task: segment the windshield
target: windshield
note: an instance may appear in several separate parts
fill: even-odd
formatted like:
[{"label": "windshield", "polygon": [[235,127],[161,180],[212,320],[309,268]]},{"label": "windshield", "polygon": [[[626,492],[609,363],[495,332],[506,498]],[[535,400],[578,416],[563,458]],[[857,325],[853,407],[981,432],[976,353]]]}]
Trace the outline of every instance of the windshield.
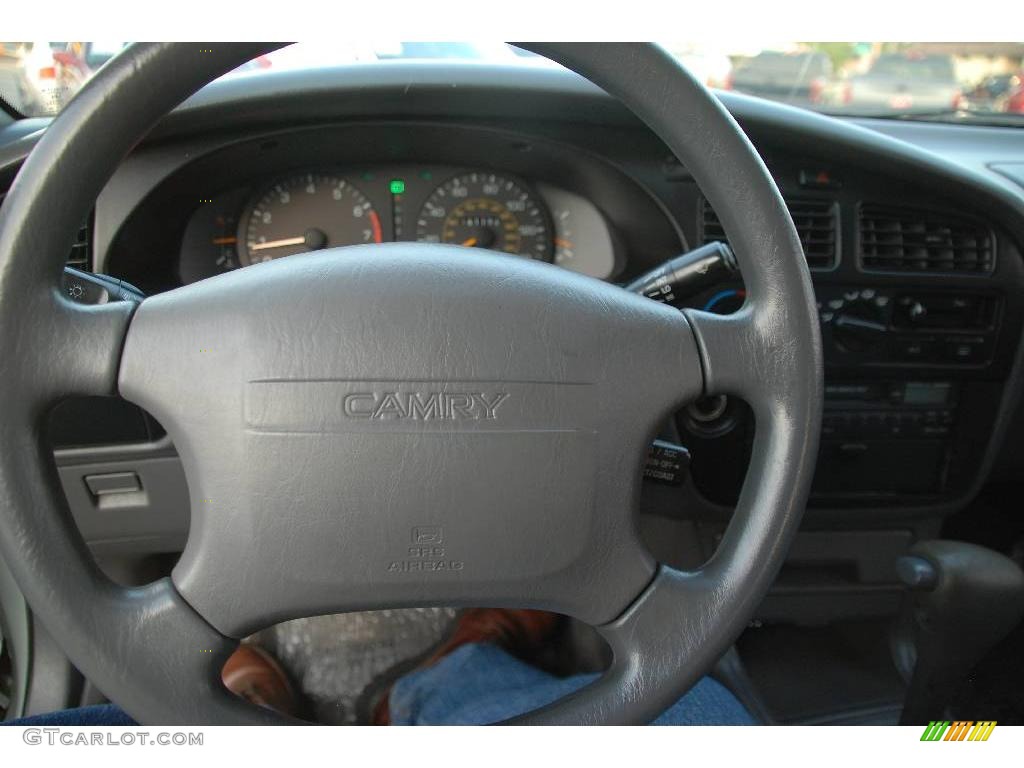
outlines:
[{"label": "windshield", "polygon": [[[786,42],[752,44],[661,42],[708,87],[736,91],[826,113],[955,121],[972,120],[1024,125],[1024,43]],[[0,97],[16,111],[29,117],[57,114],[91,76],[127,43],[115,42],[0,42]],[[253,60],[225,77],[254,76],[290,69],[312,69],[343,64],[387,67],[392,60],[444,60],[532,67],[557,66],[520,48],[497,42],[398,42],[390,43],[321,43],[297,44]]]}]

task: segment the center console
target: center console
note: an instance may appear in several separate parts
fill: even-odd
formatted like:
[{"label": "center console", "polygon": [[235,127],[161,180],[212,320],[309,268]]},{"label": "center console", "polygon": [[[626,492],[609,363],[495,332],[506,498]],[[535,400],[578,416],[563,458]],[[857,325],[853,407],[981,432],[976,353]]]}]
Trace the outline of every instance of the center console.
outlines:
[{"label": "center console", "polygon": [[[899,285],[816,282],[815,288],[826,364],[825,397],[819,458],[811,496],[811,507],[833,507],[940,504],[966,493],[977,475],[996,413],[1006,355],[1000,344],[1005,301],[996,291],[921,288]],[[678,420],[683,441],[692,449],[694,483],[711,502],[733,505],[745,472],[754,433],[752,416],[742,404],[718,402],[688,409]],[[743,301],[742,288],[715,292],[700,306],[721,313],[731,312]]]},{"label": "center console", "polygon": [[[972,291],[946,291],[825,285],[816,289],[827,367],[820,461],[812,493],[823,500],[863,497],[937,496],[958,491],[953,462],[970,458],[957,454],[957,442],[970,439],[970,394],[974,373],[990,366],[996,353],[1002,302],[996,294]],[[857,369],[855,378],[843,377],[842,370]]]}]

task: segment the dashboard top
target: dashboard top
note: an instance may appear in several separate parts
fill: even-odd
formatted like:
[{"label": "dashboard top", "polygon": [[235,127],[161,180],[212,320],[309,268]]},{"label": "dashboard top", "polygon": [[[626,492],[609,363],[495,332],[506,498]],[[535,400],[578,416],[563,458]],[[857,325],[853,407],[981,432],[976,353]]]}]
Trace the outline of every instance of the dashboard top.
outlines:
[{"label": "dashboard top", "polygon": [[[445,116],[449,118],[507,118],[622,126],[646,130],[625,107],[591,82],[568,70],[498,64],[395,61],[372,67],[346,66],[236,78],[214,83],[190,98],[152,134],[155,139],[235,124],[248,126],[330,120],[358,116]],[[1011,205],[1024,206],[1024,189],[991,170],[988,163],[1001,160],[1024,160],[1020,129],[937,124],[879,119],[843,119],[734,92],[718,92],[718,98],[751,135],[809,149],[802,139],[811,136],[828,142],[830,151],[866,152],[914,164],[920,172],[953,173],[963,182],[1004,190]],[[267,101],[274,102],[274,110],[263,109]],[[978,165],[977,158],[992,154]]]},{"label": "dashboard top", "polygon": [[[205,135],[373,117],[443,117],[447,119],[496,120],[510,119],[643,128],[634,116],[613,98],[581,76],[560,68],[535,68],[508,64],[392,61],[372,66],[341,66],[238,77],[209,84],[153,129],[147,143]],[[828,142],[828,150],[852,156],[865,151],[869,162],[892,160],[912,166],[918,171],[948,177],[995,195],[1019,213],[1024,209],[1024,188],[989,167],[996,161],[1024,162],[1021,129],[953,125],[878,119],[833,117],[735,92],[718,92],[719,99],[755,140],[760,137],[814,152],[807,138]],[[15,122],[0,129],[0,172],[11,175],[50,120],[35,118]]]}]

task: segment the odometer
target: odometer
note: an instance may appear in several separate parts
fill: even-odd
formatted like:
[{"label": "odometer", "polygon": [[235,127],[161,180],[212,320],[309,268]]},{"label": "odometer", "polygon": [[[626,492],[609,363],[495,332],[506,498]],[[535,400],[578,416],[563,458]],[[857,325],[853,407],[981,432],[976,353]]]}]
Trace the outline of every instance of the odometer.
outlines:
[{"label": "odometer", "polygon": [[382,241],[381,223],[367,198],[354,186],[340,177],[325,174],[305,173],[282,180],[271,187],[250,206],[242,218],[239,235],[241,246],[239,253],[243,264],[248,265],[308,251],[365,243],[378,243]]},{"label": "odometer", "polygon": [[493,250],[540,260],[551,261],[553,246],[548,214],[542,204],[521,184],[497,174],[478,172],[456,176],[437,188],[424,203],[417,221],[417,241],[444,243]]}]

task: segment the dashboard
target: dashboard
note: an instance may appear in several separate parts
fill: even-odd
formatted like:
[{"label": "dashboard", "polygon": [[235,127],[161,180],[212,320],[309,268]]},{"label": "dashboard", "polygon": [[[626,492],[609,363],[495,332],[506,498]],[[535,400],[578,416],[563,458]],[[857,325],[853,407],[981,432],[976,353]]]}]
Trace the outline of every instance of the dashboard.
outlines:
[{"label": "dashboard", "polygon": [[[607,95],[567,71],[437,65],[294,72],[211,85],[172,114],[122,165],[102,193],[80,243],[90,269],[124,278],[150,295],[264,261],[340,245],[393,241],[443,242],[544,261],[603,280],[624,283],[690,248],[729,237],[691,177],[654,135]],[[936,534],[943,518],[966,507],[994,471],[1013,476],[1024,470],[1024,451],[1016,450],[1024,313],[1024,189],[988,166],[1024,165],[1019,131],[838,120],[740,95],[721,96],[751,138],[779,186],[802,240],[817,298],[826,361],[826,402],[817,472],[801,539],[796,542],[793,584],[804,584],[809,567],[825,582],[857,592],[859,610],[882,610],[900,596],[890,565],[915,537]],[[76,519],[96,551],[173,551],[181,546],[189,525],[186,481],[172,444],[156,422],[122,402],[68,404],[52,418],[58,468]],[[743,483],[756,426],[744,402],[722,398],[701,401],[675,415],[658,436],[689,448],[691,469],[685,481],[645,486],[641,518],[672,551],[658,556],[685,567],[700,562],[714,549]],[[726,314],[742,306],[746,290],[740,277],[691,298],[690,306]],[[0,181],[9,180],[30,138],[0,148]],[[125,493],[91,493],[89,477],[127,474]],[[688,527],[698,543],[687,549],[688,538],[664,521]],[[812,603],[818,616],[829,601]]]},{"label": "dashboard", "polygon": [[545,182],[533,184],[514,176],[489,170],[425,164],[354,168],[318,167],[260,180],[219,194],[197,208],[184,227],[179,258],[179,274],[183,285],[244,266],[324,248],[396,241],[418,241],[484,249],[548,262],[601,279],[611,279],[617,268],[615,244],[603,215],[587,198]]},{"label": "dashboard", "polygon": [[665,215],[662,202],[623,169],[579,147],[507,127],[411,120],[352,122],[264,132],[228,139],[201,139],[184,147],[159,147],[141,163],[128,162],[101,197],[96,213],[95,269],[121,276],[151,295],[237,268],[322,248],[394,241],[442,242],[469,248],[488,248],[514,257],[540,260],[602,280],[620,280],[678,254],[686,239],[675,220]]}]

